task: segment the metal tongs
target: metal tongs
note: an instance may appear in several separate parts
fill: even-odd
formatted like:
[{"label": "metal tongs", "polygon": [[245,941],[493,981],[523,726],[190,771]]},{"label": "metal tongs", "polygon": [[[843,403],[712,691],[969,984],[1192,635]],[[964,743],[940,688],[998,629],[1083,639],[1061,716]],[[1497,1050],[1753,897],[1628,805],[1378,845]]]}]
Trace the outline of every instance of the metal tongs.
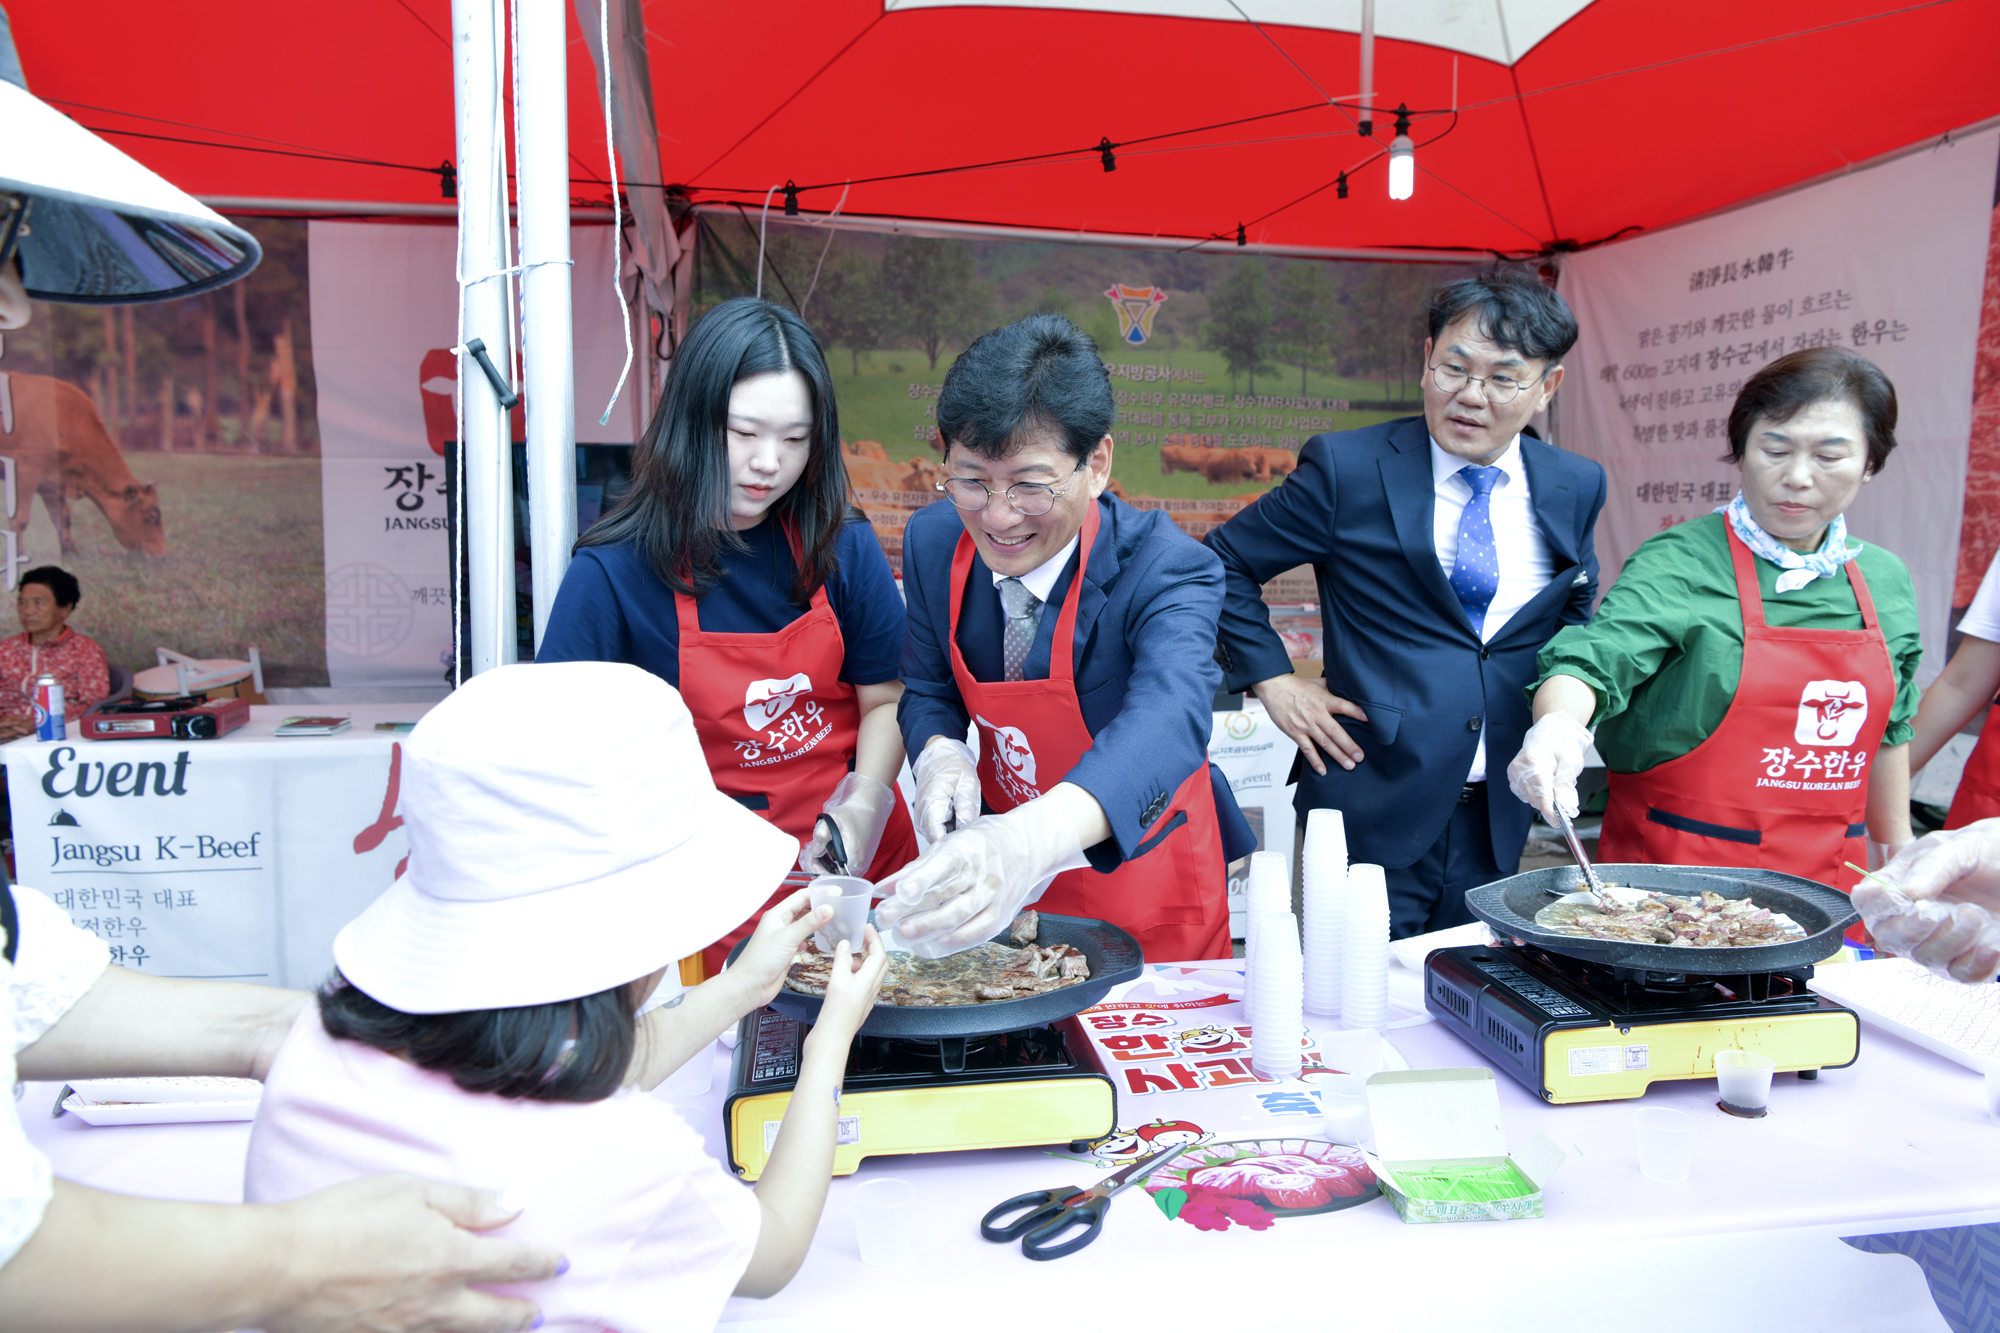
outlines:
[{"label": "metal tongs", "polygon": [[1613,910],[1614,905],[1603,882],[1586,854],[1569,815],[1558,807],[1556,811],[1560,827],[1575,861],[1584,874],[1589,889],[1602,909]]},{"label": "metal tongs", "polygon": [[[821,813],[816,820],[815,833],[823,826],[828,835],[827,861],[834,867],[833,873],[842,876],[849,874],[848,855],[838,824],[829,814]],[[784,887],[793,888],[804,886],[821,877],[822,872],[800,868],[787,873],[782,880]]]}]

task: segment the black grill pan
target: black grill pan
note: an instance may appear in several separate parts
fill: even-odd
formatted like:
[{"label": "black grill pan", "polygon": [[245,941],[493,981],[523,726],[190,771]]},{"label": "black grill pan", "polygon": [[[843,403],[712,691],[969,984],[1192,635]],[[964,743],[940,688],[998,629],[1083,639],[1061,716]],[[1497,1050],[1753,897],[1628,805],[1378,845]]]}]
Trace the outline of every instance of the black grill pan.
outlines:
[{"label": "black grill pan", "polygon": [[1786,914],[1807,931],[1806,937],[1778,943],[1738,947],[1689,947],[1595,939],[1553,931],[1535,924],[1535,915],[1558,897],[1589,889],[1583,873],[1575,866],[1559,866],[1523,873],[1466,892],[1467,907],[1499,936],[1516,938],[1550,952],[1617,967],[1714,976],[1744,975],[1810,965],[1831,956],[1841,944],[1844,931],[1860,919],[1845,894],[1813,880],[1763,869],[1595,863],[1605,884],[1696,899],[1704,889],[1732,899],[1749,898],[1759,907]]},{"label": "black grill pan", "polygon": [[[1105,921],[1042,913],[1036,943],[1044,947],[1062,944],[1081,950],[1090,964],[1091,976],[1080,984],[1030,996],[963,1006],[904,1007],[877,1004],[860,1030],[863,1035],[925,1039],[978,1037],[1052,1023],[1096,1004],[1113,986],[1139,978],[1144,968],[1143,950],[1130,934]],[[769,1007],[807,1025],[816,1022],[822,999],[781,988]],[[733,963],[747,940],[732,948],[727,960]],[[1006,930],[991,937],[993,942],[1010,944]]]}]

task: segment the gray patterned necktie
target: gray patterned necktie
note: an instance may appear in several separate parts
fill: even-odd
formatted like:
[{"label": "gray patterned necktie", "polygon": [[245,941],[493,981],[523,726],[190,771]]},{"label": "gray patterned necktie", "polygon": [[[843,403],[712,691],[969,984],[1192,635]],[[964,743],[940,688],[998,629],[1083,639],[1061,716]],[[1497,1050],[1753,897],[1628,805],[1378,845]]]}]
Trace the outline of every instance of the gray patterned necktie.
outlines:
[{"label": "gray patterned necktie", "polygon": [[1038,612],[1042,604],[1018,579],[1010,577],[1000,580],[998,587],[1005,614],[1003,641],[1004,677],[1005,681],[1022,681],[1025,660],[1034,641],[1038,625]]}]

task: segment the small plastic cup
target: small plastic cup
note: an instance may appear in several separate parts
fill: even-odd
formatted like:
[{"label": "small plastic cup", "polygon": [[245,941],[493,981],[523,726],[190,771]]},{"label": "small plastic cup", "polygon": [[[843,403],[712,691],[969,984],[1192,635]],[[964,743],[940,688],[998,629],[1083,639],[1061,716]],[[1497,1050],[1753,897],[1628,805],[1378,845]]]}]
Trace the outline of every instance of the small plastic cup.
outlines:
[{"label": "small plastic cup", "polygon": [[1767,1114],[1775,1062],[1769,1058],[1752,1052],[1729,1049],[1716,1051],[1714,1058],[1721,1107],[1725,1112],[1745,1118],[1758,1118]]},{"label": "small plastic cup", "polygon": [[860,1183],[852,1190],[856,1232],[860,1256],[863,1262],[875,1266],[896,1266],[910,1258],[910,1238],[914,1213],[914,1189],[905,1181],[893,1178],[881,1178]]},{"label": "small plastic cup", "polygon": [[1329,1142],[1360,1147],[1372,1129],[1366,1092],[1366,1077],[1352,1074],[1321,1074],[1308,1079],[1309,1084],[1318,1090],[1322,1119],[1322,1132]]},{"label": "small plastic cup", "polygon": [[1685,1113],[1667,1108],[1644,1108],[1639,1111],[1637,1132],[1639,1165],[1643,1175],[1649,1179],[1665,1183],[1680,1183],[1688,1180],[1693,1155],[1696,1120]]},{"label": "small plastic cup", "polygon": [[665,1084],[670,1096],[677,1098],[706,1095],[712,1088],[714,1068],[714,1042],[709,1042],[700,1047],[686,1062],[667,1077]]},{"label": "small plastic cup", "polygon": [[850,876],[821,876],[808,886],[809,904],[813,909],[830,904],[834,909],[833,918],[813,934],[822,951],[830,954],[841,940],[846,940],[854,951],[860,951],[874,887],[868,880]]}]

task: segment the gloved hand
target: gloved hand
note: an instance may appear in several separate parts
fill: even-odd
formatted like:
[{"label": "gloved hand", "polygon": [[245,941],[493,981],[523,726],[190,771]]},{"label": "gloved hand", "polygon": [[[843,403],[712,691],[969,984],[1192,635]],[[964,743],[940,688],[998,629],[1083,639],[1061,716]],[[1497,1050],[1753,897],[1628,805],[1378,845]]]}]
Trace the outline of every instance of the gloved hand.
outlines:
[{"label": "gloved hand", "polygon": [[821,874],[844,874],[864,877],[872,864],[898,797],[896,790],[876,779],[856,772],[848,772],[823,804],[823,813],[835,820],[846,856],[845,867],[835,867],[830,858],[830,840],[820,820],[815,820],[814,834],[801,851],[798,861],[799,868]]},{"label": "gloved hand", "polygon": [[877,923],[890,928],[920,957],[940,958],[981,943],[1000,931],[1055,873],[1087,864],[1073,820],[1061,809],[1037,801],[1005,813],[977,818],[937,842],[923,855],[884,881],[880,888],[891,895],[877,908]]},{"label": "gloved hand", "polygon": [[1528,729],[1520,750],[1507,768],[1508,787],[1516,797],[1538,810],[1551,826],[1558,824],[1557,810],[1574,818],[1580,808],[1576,782],[1584,766],[1587,748],[1593,743],[1594,733],[1559,708],[1546,714]]},{"label": "gloved hand", "polygon": [[938,736],[931,739],[913,763],[913,775],[917,791],[915,804],[916,828],[930,844],[944,839],[955,818],[957,828],[965,828],[981,815],[981,784],[974,755],[965,743]]},{"label": "gloved hand", "polygon": [[1964,982],[1987,983],[2000,974],[2000,819],[1988,819],[1954,831],[1934,833],[1910,845],[1877,874],[1895,888],[1864,878],[1852,894],[1853,903],[1879,944],[1887,950],[1920,963],[1934,973]]}]

